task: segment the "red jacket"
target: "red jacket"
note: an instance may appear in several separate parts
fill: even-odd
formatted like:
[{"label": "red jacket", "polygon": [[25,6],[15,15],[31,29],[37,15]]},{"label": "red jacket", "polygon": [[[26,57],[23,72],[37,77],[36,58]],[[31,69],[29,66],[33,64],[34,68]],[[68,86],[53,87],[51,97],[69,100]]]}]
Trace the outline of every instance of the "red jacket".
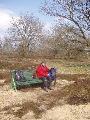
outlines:
[{"label": "red jacket", "polygon": [[44,76],[47,77],[48,76],[48,72],[49,70],[47,66],[43,67],[45,66],[39,65],[37,69],[36,68],[37,77],[39,78]]}]

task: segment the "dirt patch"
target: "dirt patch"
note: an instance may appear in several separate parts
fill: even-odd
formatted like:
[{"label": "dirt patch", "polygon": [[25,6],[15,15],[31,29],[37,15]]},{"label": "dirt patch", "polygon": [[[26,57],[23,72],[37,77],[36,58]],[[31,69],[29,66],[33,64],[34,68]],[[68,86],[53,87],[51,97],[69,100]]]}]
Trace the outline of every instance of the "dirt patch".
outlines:
[{"label": "dirt patch", "polygon": [[[71,84],[69,84],[63,87],[61,87],[57,85],[56,84],[56,89],[52,90],[51,91],[47,93],[43,93],[42,95],[38,95],[37,98],[37,100],[33,102],[34,101],[29,101],[21,103],[23,104],[18,104],[15,106],[8,106],[3,109],[3,111],[8,111],[5,113],[9,114],[12,114],[16,116],[17,117],[21,118],[30,111],[33,111],[35,118],[40,118],[43,113],[48,110],[52,109],[54,107],[58,106],[62,106],[66,104],[73,105],[78,105],[85,104],[90,102],[90,81],[88,77],[88,80],[85,74],[85,77],[83,76],[78,75],[76,76],[77,75],[73,76],[73,80],[75,80],[75,82]],[[12,108],[14,107],[18,107],[21,109],[19,109],[16,111],[15,112]],[[69,78],[72,79],[72,77],[70,74]],[[61,81],[59,80],[58,80],[59,82]],[[82,78],[84,77],[85,79]],[[27,90],[29,90],[28,88]],[[60,88],[57,88],[58,87]],[[35,93],[35,90],[34,91]],[[25,94],[25,91],[24,92]]]},{"label": "dirt patch", "polygon": [[82,104],[90,102],[90,75],[86,74],[64,74],[62,75],[58,74],[58,78],[62,79],[66,79],[70,81],[73,81],[71,80],[75,81],[74,84],[72,84],[68,86],[64,87],[62,91],[64,91],[64,93],[67,93],[68,98],[67,99],[67,103],[72,104],[70,105],[74,104],[78,104],[76,105],[81,104]]},{"label": "dirt patch", "polygon": [[[62,109],[64,105],[68,104],[70,105],[68,106],[73,105],[77,106],[86,104],[90,102],[90,76],[86,75],[87,74],[83,75],[77,74],[75,75],[68,75],[58,76],[58,80],[55,89],[50,91],[46,93],[47,92],[40,93],[40,89],[42,91],[40,87],[33,88],[21,89],[20,91],[23,96],[26,95],[26,97],[27,97],[26,93],[33,94],[32,96],[33,97],[28,100],[23,100],[24,98],[22,97],[23,102],[21,104],[17,103],[16,97],[15,99],[15,104],[13,105],[6,106],[2,109],[0,111],[4,112],[4,115],[15,115],[13,116],[21,119],[30,112],[33,112],[33,115],[35,119],[41,119],[44,113],[51,110],[56,107],[62,107]],[[65,81],[68,82],[68,84],[66,84],[64,83]],[[33,96],[37,96],[35,100]],[[62,82],[63,82],[64,85],[62,87]],[[72,83],[71,85],[69,82],[72,82]],[[19,96],[21,95],[17,96],[17,97],[21,97]],[[72,81],[74,81],[73,83]],[[64,82],[63,81],[64,79]]]},{"label": "dirt patch", "polygon": [[[11,77],[11,73],[7,71],[5,72],[0,72],[0,81],[4,80],[4,84],[10,83]],[[0,82],[0,84],[1,84],[1,83]]]},{"label": "dirt patch", "polygon": [[44,114],[43,115],[41,119],[39,120],[90,120],[90,104],[85,104],[87,105],[77,105],[79,106],[73,105],[69,105],[57,106],[53,108],[50,110],[49,110]]},{"label": "dirt patch", "polygon": [[37,61],[32,59],[22,59],[24,58],[19,59],[15,58],[17,59],[12,59],[6,58],[8,59],[0,60],[0,69],[10,69],[8,70],[17,69],[26,69],[31,66],[33,65],[37,65]]},{"label": "dirt patch", "polygon": [[[89,78],[87,79],[81,79],[83,80],[79,79],[81,80],[78,79],[72,84],[66,86],[60,89],[55,90],[51,92],[44,96],[39,96],[38,101],[39,99],[39,102],[45,106],[46,106],[46,107],[48,110],[56,106],[60,106],[66,104],[75,105],[86,104],[90,102],[90,82]],[[76,76],[79,77],[81,76]]]},{"label": "dirt patch", "polygon": [[5,83],[10,83],[11,77],[11,71],[17,69],[23,70],[24,69],[28,69],[32,67],[32,66],[36,67],[38,65],[35,63],[38,63],[34,60],[30,59],[26,60],[28,59],[19,59],[21,60],[17,59],[11,60],[7,58],[8,59],[0,60],[0,79],[5,79]]},{"label": "dirt patch", "polygon": [[7,106],[2,109],[2,111],[6,111],[5,115],[6,114],[11,114],[19,118],[23,118],[21,117],[23,116],[29,112],[29,111],[33,111],[34,115],[35,118],[39,118],[42,112],[43,111],[39,109],[40,106],[41,105],[32,101],[26,101],[28,102],[24,102],[21,106],[21,104],[13,105],[15,106]]},{"label": "dirt patch", "polygon": [[61,89],[57,89],[57,90],[52,92],[48,94],[44,97],[45,96],[41,96],[40,99],[42,101],[47,101],[47,104],[49,101],[48,107],[50,108],[56,105],[61,105],[59,101],[59,100],[63,99],[65,103],[67,103],[71,105],[75,105],[76,103],[76,105],[83,104],[90,102],[90,80],[88,79],[84,79],[86,80],[77,80],[72,84],[66,86]]},{"label": "dirt patch", "polygon": [[62,74],[58,73],[57,76],[58,79],[63,79],[61,80],[65,79],[71,81],[75,81],[79,80],[83,78],[84,79],[90,78],[90,75],[88,74]]},{"label": "dirt patch", "polygon": [[67,92],[68,94],[67,102],[71,105],[74,104],[79,105],[80,104],[84,104],[90,102],[90,80],[88,79],[84,80],[78,80],[73,84],[68,87],[65,87],[65,91],[69,91]]}]

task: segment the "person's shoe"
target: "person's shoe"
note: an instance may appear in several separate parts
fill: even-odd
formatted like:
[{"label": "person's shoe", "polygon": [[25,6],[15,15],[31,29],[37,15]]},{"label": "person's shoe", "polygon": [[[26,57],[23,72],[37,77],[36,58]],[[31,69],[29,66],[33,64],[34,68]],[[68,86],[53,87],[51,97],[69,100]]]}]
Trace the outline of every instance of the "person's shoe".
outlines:
[{"label": "person's shoe", "polygon": [[47,89],[52,90],[54,90],[50,87]]},{"label": "person's shoe", "polygon": [[48,89],[46,88],[43,89],[47,92],[48,92]]}]

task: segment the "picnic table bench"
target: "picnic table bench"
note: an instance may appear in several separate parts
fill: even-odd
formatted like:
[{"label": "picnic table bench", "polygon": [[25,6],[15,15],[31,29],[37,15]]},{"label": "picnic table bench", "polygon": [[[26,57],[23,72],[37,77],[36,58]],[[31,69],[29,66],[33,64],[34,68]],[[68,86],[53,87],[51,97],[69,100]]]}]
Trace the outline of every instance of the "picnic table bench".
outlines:
[{"label": "picnic table bench", "polygon": [[11,83],[12,89],[15,90],[19,89],[21,86],[30,86],[36,84],[40,84],[44,82],[36,77],[37,78],[34,78],[32,77],[34,72],[36,71],[31,69],[30,69],[28,70],[22,70],[23,74],[25,79],[20,80],[16,80],[16,70],[11,71],[11,77],[12,75]]}]

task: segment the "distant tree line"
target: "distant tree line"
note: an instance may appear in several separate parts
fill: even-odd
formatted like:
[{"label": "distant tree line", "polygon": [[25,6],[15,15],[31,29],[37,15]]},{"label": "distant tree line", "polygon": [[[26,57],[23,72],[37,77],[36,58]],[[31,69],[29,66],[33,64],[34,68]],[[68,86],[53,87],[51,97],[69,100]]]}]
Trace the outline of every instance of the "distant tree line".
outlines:
[{"label": "distant tree line", "polygon": [[[82,57],[86,58],[87,54],[87,52],[85,52],[85,48],[88,47],[90,47],[90,37],[87,35],[90,31],[90,1],[88,0],[50,0],[46,0],[44,4],[42,5],[41,10],[43,12],[47,14],[47,15],[54,16],[59,18],[59,22],[54,26],[52,28],[52,34],[50,35],[45,34],[43,30],[44,24],[42,24],[40,20],[34,16],[28,13],[24,14],[21,15],[17,20],[13,18],[12,26],[8,29],[8,31],[7,35],[3,39],[2,41],[0,37],[0,54],[5,55],[23,57],[35,57],[62,58],[82,58]],[[64,24],[60,22],[61,18],[66,19],[72,22],[72,24],[64,23]]]}]

